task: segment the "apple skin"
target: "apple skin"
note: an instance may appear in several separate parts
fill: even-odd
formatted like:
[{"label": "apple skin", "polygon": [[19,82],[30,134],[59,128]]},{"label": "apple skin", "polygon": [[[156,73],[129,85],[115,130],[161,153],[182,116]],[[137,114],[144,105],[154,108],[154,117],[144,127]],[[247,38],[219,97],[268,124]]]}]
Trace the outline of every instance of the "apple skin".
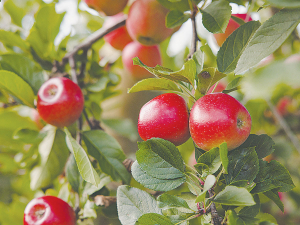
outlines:
[{"label": "apple skin", "polygon": [[79,86],[69,79],[62,77],[55,77],[57,78],[52,78],[45,82],[41,87],[38,92],[37,99],[37,108],[38,112],[43,120],[48,123],[55,126],[60,127],[68,126],[75,122],[80,116],[82,112],[84,105],[84,97],[81,90]]},{"label": "apple skin", "polygon": [[207,94],[210,94],[213,90],[215,87],[214,93],[221,92],[224,90],[225,90],[226,86],[227,85],[223,82],[219,82],[217,85],[217,86],[215,89],[216,84],[215,84],[208,90]]},{"label": "apple skin", "polygon": [[84,1],[90,8],[94,9],[100,13],[101,13],[107,16],[112,16],[117,14],[123,11],[128,2],[128,0],[88,0],[84,0]]},{"label": "apple skin", "polygon": [[[123,50],[126,45],[133,41],[131,37],[129,35],[125,25],[115,30],[104,36],[104,40],[108,43],[114,48],[118,50]],[[107,18],[104,23],[103,26],[105,28],[109,27],[119,22],[126,17],[123,13],[119,13],[115,15]]]},{"label": "apple skin", "polygon": [[154,98],[145,104],[141,109],[139,114],[138,125],[138,132],[141,138],[145,141],[151,138],[161,138],[167,140],[171,142],[177,146],[182,144],[188,140],[190,136],[189,134],[188,119],[189,116],[187,106],[185,100],[180,96],[176,94],[172,93],[165,93]]},{"label": "apple skin", "polygon": [[52,196],[45,196],[37,198],[30,201],[26,207],[24,212],[23,223],[25,225],[76,225],[76,216],[74,210],[70,207],[68,203],[59,198]]},{"label": "apple skin", "polygon": [[[221,46],[230,35],[231,34],[240,26],[240,24],[236,22],[231,18],[230,18],[229,22],[225,31],[225,33],[220,33],[214,34],[214,36],[218,45]],[[234,16],[238,17],[242,19],[246,22],[253,21],[249,14],[231,14]],[[248,20],[247,17],[247,15],[248,16]],[[247,18],[247,21],[246,20]]]},{"label": "apple skin", "polygon": [[164,40],[168,37],[171,36],[175,29],[170,29],[165,26],[165,18],[169,10],[162,6],[158,1],[154,0],[138,0],[133,3],[129,9],[128,18],[126,22],[126,26],[129,34],[133,40],[137,41],[144,45],[153,45],[158,44]]},{"label": "apple skin", "polygon": [[231,150],[241,145],[249,136],[251,128],[251,118],[249,113],[245,107],[238,101],[230,95],[222,93],[213,93],[204,96],[197,100],[193,106],[190,113],[189,123],[190,133],[193,140],[197,146],[204,150],[208,151],[213,148],[218,146],[224,142],[227,143],[228,150]]},{"label": "apple skin", "polygon": [[124,68],[136,79],[138,80],[151,77],[155,76],[153,75],[148,71],[144,68],[137,65],[133,65],[133,61],[131,60],[135,57],[138,57],[144,64],[150,67],[154,67],[157,65],[161,65],[162,63],[161,54],[159,48],[160,47],[156,45],[150,46],[144,46],[137,42],[132,42],[125,46],[125,47],[122,52],[122,60]]}]

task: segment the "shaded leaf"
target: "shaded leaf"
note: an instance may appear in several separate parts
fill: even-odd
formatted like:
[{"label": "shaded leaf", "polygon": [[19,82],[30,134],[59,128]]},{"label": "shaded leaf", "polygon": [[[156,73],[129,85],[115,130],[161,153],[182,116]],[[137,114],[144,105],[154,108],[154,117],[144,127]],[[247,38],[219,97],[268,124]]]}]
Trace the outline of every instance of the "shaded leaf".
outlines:
[{"label": "shaded leaf", "polygon": [[0,31],[0,42],[1,42],[6,46],[16,46],[23,50],[24,51],[29,51],[29,44],[19,36],[19,35],[9,31],[1,30]]},{"label": "shaded leaf", "polygon": [[296,8],[300,7],[300,2],[297,0],[283,0],[285,1],[279,0],[267,0],[267,2],[271,3],[271,4],[276,6],[279,7],[292,8]]},{"label": "shaded leaf", "polygon": [[178,10],[172,10],[167,14],[166,19],[166,27],[169,28],[175,28],[181,25],[185,22],[190,18],[190,15],[182,12]]},{"label": "shaded leaf", "polygon": [[46,133],[37,131],[37,130],[25,128],[19,128],[14,132],[13,137],[15,140],[19,140],[25,143],[32,144],[36,144],[42,141],[43,139],[46,135]]},{"label": "shaded leaf", "polygon": [[282,202],[279,197],[278,192],[276,189],[275,189],[262,193],[270,199],[279,207],[282,212],[284,212],[284,206]]},{"label": "shaded leaf", "polygon": [[192,211],[189,206],[185,200],[177,196],[165,193],[161,195],[157,198],[158,203],[157,203],[159,208],[185,208],[183,209],[190,211],[188,212],[192,212]]},{"label": "shaded leaf", "polygon": [[[198,172],[202,174],[202,176],[207,176],[208,174],[212,174],[216,172],[220,167],[222,163],[220,157],[219,152],[219,148],[214,148],[209,151],[201,155],[197,160],[197,164],[193,166],[197,169]],[[204,167],[200,164],[204,164],[208,166],[208,170]]]},{"label": "shaded leaf", "polygon": [[216,68],[204,68],[198,75],[198,86],[197,88],[202,95],[205,95],[210,88],[212,86],[217,82],[223,78],[227,76],[226,75],[216,70]]},{"label": "shaded leaf", "polygon": [[231,92],[239,89],[239,86],[241,81],[244,76],[238,75],[237,75],[227,86],[225,90],[221,91],[224,93],[229,93]]},{"label": "shaded leaf", "polygon": [[198,195],[195,201],[196,202],[203,202],[205,200],[206,192],[214,186],[216,182],[217,181],[215,176],[211,175],[208,175],[205,181],[202,193]]},{"label": "shaded leaf", "polygon": [[167,216],[162,215],[154,213],[149,213],[142,215],[135,224],[138,225],[158,225],[156,224],[163,225],[173,225],[173,224]]},{"label": "shaded leaf", "polygon": [[221,161],[226,175],[227,173],[228,175],[228,166],[229,162],[228,155],[227,143],[223,143],[219,146],[219,150]]},{"label": "shaded leaf", "polygon": [[66,177],[73,190],[78,193],[79,193],[80,187],[81,183],[82,185],[83,180],[79,172],[75,159],[73,154],[71,154],[66,164],[66,170],[65,168],[66,176]]},{"label": "shaded leaf", "polygon": [[148,78],[149,79],[144,79],[138,82],[132,87],[128,90],[128,93],[132,93],[141,91],[152,90],[165,90],[182,92],[179,88],[174,81],[166,79]]}]

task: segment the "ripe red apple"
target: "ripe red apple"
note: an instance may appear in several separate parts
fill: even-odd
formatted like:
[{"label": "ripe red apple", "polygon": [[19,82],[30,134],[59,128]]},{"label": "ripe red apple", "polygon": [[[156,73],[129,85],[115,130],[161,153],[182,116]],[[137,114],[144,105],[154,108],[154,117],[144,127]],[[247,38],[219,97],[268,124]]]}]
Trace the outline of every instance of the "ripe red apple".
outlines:
[{"label": "ripe red apple", "polygon": [[204,96],[197,100],[193,106],[190,113],[189,124],[191,137],[198,147],[204,150],[209,151],[212,147],[217,147],[225,141],[229,151],[241,145],[249,136],[251,128],[251,118],[249,113],[245,107],[238,101],[230,95],[222,93],[213,93]]},{"label": "ripe red apple", "polygon": [[[129,35],[125,25],[115,30],[104,36],[104,40],[116,49],[121,50],[123,50],[125,46],[129,43],[133,41]],[[124,14],[122,13],[120,13],[118,14],[107,18],[104,23],[103,26],[105,28],[109,27],[119,22],[123,19],[126,18]]]},{"label": "ripe red apple", "polygon": [[135,78],[139,80],[145,78],[152,77],[153,75],[144,68],[141,67],[137,65],[133,65],[133,61],[131,60],[135,57],[138,57],[144,64],[150,67],[154,67],[157,65],[161,65],[162,63],[161,54],[158,46],[157,45],[149,46],[144,46],[137,42],[132,42],[125,46],[125,47],[122,52],[122,60],[124,68]]},{"label": "ripe red apple", "polygon": [[[217,87],[215,88],[216,85],[215,83],[208,91],[207,94],[211,93],[213,91],[214,90],[214,94],[215,93],[220,92],[222,92],[224,89],[225,91],[226,85],[225,83],[220,81],[217,85]],[[216,88],[214,89],[216,90],[213,89]]]},{"label": "ripe red apple", "polygon": [[84,97],[81,90],[79,86],[69,79],[62,77],[55,77],[57,78],[52,78],[45,82],[41,87],[38,92],[37,101],[37,109],[40,115],[44,121],[50,124],[55,126],[60,127],[68,126],[75,122],[80,116],[84,106]]},{"label": "ripe red apple", "polygon": [[136,0],[131,6],[128,14],[128,18],[126,22],[126,26],[129,34],[133,40],[137,41],[144,45],[153,45],[158,44],[164,40],[168,37],[173,33],[173,29],[170,29],[165,26],[165,18],[169,10],[161,5],[157,0]]},{"label": "ripe red apple", "polygon": [[138,125],[138,132],[141,138],[145,141],[151,138],[161,138],[167,140],[171,142],[177,146],[182,144],[188,140],[190,136],[189,134],[188,121],[188,111],[186,103],[184,99],[180,96],[176,94],[172,93],[165,93],[154,98],[145,104],[141,109],[139,114]]},{"label": "ripe red apple", "polygon": [[68,203],[59,198],[52,196],[44,196],[42,197],[36,198],[30,201],[26,207],[24,212],[23,223],[25,225],[76,225],[76,216],[74,210],[70,207]]},{"label": "ripe red apple", "polygon": [[118,14],[118,13],[123,11],[128,2],[128,0],[112,0],[84,0],[85,3],[91,8],[92,8],[101,13],[103,13],[107,16],[112,16]]},{"label": "ripe red apple", "polygon": [[[214,36],[218,45],[221,46],[223,46],[222,45],[230,34],[234,32],[240,25],[240,24],[236,22],[231,18],[230,18],[229,22],[225,31],[225,33],[220,33],[214,34]],[[247,14],[231,14],[234,16],[238,17],[242,19],[246,22],[252,21],[252,18]]]}]

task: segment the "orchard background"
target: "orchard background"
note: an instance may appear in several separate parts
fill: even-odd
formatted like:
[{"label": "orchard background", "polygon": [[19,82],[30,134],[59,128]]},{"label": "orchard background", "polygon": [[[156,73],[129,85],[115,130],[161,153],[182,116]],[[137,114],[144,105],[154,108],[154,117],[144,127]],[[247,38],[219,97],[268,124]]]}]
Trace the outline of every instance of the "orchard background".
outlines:
[{"label": "orchard background", "polygon": [[[166,25],[174,30],[166,39],[159,43],[163,67],[156,67],[136,58],[135,63],[146,68],[156,76],[155,81],[133,77],[122,65],[122,50],[116,50],[103,40],[103,36],[116,28],[125,24],[124,20],[106,27],[102,26],[108,16],[88,8],[84,1],[70,0],[43,1],[39,0],[2,0],[0,4],[0,209],[0,225],[22,224],[25,206],[34,198],[45,195],[57,196],[70,204],[78,216],[78,224],[148,224],[155,219],[160,224],[216,224],[221,215],[224,224],[300,224],[300,145],[299,141],[300,129],[300,3],[296,0],[242,0],[194,1],[159,0],[168,10]],[[169,163],[170,169],[177,169],[182,175],[173,180],[167,177],[161,179],[133,179],[129,171],[133,162],[135,175],[141,171],[154,174],[154,170],[138,167],[144,163],[136,159],[135,153],[145,151],[145,145],[137,133],[137,122],[140,109],[147,101],[165,92],[175,92],[184,96],[190,109],[193,104],[192,94],[197,99],[205,95],[214,82],[223,87],[220,91],[231,94],[249,110],[252,120],[251,139],[255,144],[228,153],[223,144],[203,157],[205,153],[200,149],[196,148],[196,158],[200,158],[196,167],[196,175],[201,177],[199,193],[195,178],[191,177],[195,147],[191,138],[184,145],[170,147],[177,158],[182,157],[182,162],[172,163],[170,158],[160,157],[162,163]],[[79,120],[67,128],[57,128],[36,119],[36,95],[41,85],[51,77],[68,77],[78,83],[85,97],[85,107]],[[224,33],[232,13],[246,13],[250,14],[253,21],[247,23],[236,17],[231,17],[241,25],[220,48],[213,37],[213,33]],[[231,166],[234,161],[244,171],[237,180],[223,171],[235,171]],[[207,83],[197,75],[207,72],[215,78]],[[134,1],[129,1],[123,11],[126,15]],[[162,180],[175,188],[158,185]],[[155,21],[153,26],[158,26],[166,21]],[[232,199],[223,192],[231,194],[236,191]],[[258,165],[265,170],[254,171]],[[244,150],[244,157],[237,152]],[[208,206],[205,212],[202,202]],[[182,3],[188,8],[176,5]],[[146,165],[153,166],[149,160]],[[128,205],[136,206],[127,209]],[[160,143],[164,140],[154,140]]]}]

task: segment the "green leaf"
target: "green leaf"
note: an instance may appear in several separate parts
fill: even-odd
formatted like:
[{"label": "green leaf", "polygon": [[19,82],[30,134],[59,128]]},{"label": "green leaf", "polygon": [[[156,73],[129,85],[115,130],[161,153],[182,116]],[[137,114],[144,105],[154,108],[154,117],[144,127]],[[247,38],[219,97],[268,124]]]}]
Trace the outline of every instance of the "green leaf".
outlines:
[{"label": "green leaf", "polygon": [[128,138],[129,140],[133,141],[137,141],[138,137],[138,134],[136,124],[133,123],[132,120],[128,119],[104,119],[100,121],[110,128],[118,134]]},{"label": "green leaf", "polygon": [[[202,175],[203,176],[207,176],[208,174],[212,174],[216,172],[222,164],[219,153],[219,148],[214,148],[209,151],[201,155],[197,160],[197,164],[193,166],[198,170],[196,171],[200,172]],[[208,166],[208,170],[201,165],[202,164],[204,164]]]},{"label": "green leaf", "polygon": [[216,182],[217,181],[215,176],[211,175],[208,175],[205,181],[202,193],[198,195],[195,201],[196,202],[203,202],[205,200],[206,192],[214,186]]},{"label": "green leaf", "polygon": [[174,71],[170,69],[158,65],[155,67],[149,67],[142,63],[138,58],[139,57],[135,57],[134,59],[133,57],[133,64],[136,65],[143,67],[151,73],[160,78],[164,78],[175,81],[182,81],[194,85],[194,80],[197,68],[195,63],[193,59],[188,60],[179,71]]},{"label": "green leaf", "polygon": [[166,79],[148,78],[149,79],[144,79],[138,82],[132,87],[128,90],[128,93],[132,93],[141,91],[152,90],[165,90],[182,92],[174,81]]},{"label": "green leaf", "polygon": [[228,163],[229,165],[228,154],[227,143],[222,143],[219,147],[219,151],[222,164],[225,171],[225,174],[228,174]]},{"label": "green leaf", "polygon": [[262,193],[270,199],[279,207],[282,212],[284,212],[284,206],[282,202],[279,197],[277,189],[275,189]]},{"label": "green leaf", "polygon": [[253,147],[255,147],[255,150],[259,159],[261,159],[269,155],[274,152],[274,146],[275,144],[271,137],[265,134],[260,135],[250,134],[246,141],[240,146],[239,145],[238,149]]},{"label": "green leaf", "polygon": [[258,63],[264,58],[268,56],[273,53],[276,49],[280,47],[283,43],[290,35],[294,30],[300,21],[300,8],[296,9],[284,9],[277,13],[268,20],[261,25],[256,31],[249,42],[239,60],[235,72],[238,74],[243,72],[254,66]]},{"label": "green leaf", "polygon": [[250,148],[239,149],[237,150],[231,151],[228,157],[229,161],[228,168],[228,174],[225,174],[225,180],[227,185],[230,184],[232,185],[235,182],[243,180],[247,180],[250,183],[254,180],[259,171],[259,160],[255,151],[254,147],[250,147]]},{"label": "green leaf", "polygon": [[[90,183],[85,182],[85,184],[83,188],[82,195],[84,196],[88,196],[92,195],[96,192],[102,189],[103,187],[112,182],[112,181],[111,177],[105,174],[106,173],[101,173],[100,176],[100,183],[96,186]],[[108,189],[104,189],[105,191]]]},{"label": "green leaf", "polygon": [[[190,10],[189,2],[186,0],[177,0],[174,2],[167,0],[156,0],[166,8],[172,10],[176,9],[182,11],[180,12],[184,12]],[[197,5],[200,1],[201,0],[193,0],[193,3],[194,1]]]},{"label": "green leaf", "polygon": [[261,221],[259,221],[260,223],[265,222],[270,222],[267,224],[272,225],[274,225],[272,224],[276,225],[278,224],[275,218],[271,215],[267,213],[261,213],[255,218],[257,218]]},{"label": "green leaf", "polygon": [[121,147],[117,141],[112,137],[101,130],[92,130],[83,132],[83,139],[87,147],[88,153],[92,156],[97,160],[102,171],[107,174],[111,176],[113,180],[118,180],[120,179],[127,184],[130,182],[131,176],[127,170],[122,163],[126,158],[126,157]]},{"label": "green leaf", "polygon": [[185,22],[190,18],[190,15],[182,12],[183,11],[177,10],[172,10],[167,14],[166,19],[166,27],[169,28],[175,28],[181,25]]},{"label": "green leaf", "polygon": [[22,141],[22,142],[30,144],[36,144],[42,141],[46,134],[42,132],[41,133],[38,131],[33,129],[25,128],[20,128],[16,130],[13,135],[13,139]]},{"label": "green leaf", "polygon": [[253,197],[256,203],[255,205],[251,206],[247,206],[243,208],[239,211],[239,217],[248,217],[252,218],[256,216],[260,211],[260,206],[261,208],[259,196],[258,195],[254,195]]},{"label": "green leaf", "polygon": [[227,1],[222,0],[218,0],[213,2],[207,6],[204,10],[199,9],[203,15],[202,20],[202,22],[205,28],[209,31],[213,33],[224,33],[228,24],[229,20],[231,16],[231,7]]},{"label": "green leaf", "polygon": [[157,203],[159,208],[177,208],[182,209],[182,208],[188,212],[192,213],[193,212],[190,208],[186,201],[183,199],[177,196],[165,193],[161,195],[157,198],[158,203]]},{"label": "green leaf", "polygon": [[24,52],[29,51],[29,44],[19,36],[19,35],[9,31],[1,30],[0,31],[0,42],[1,42],[6,46],[16,46],[23,50]]},{"label": "green leaf", "polygon": [[225,90],[221,91],[224,93],[229,93],[231,92],[239,89],[239,86],[241,81],[244,76],[238,75],[237,75],[227,86]]},{"label": "green leaf", "polygon": [[20,7],[19,7],[12,1],[5,1],[3,5],[4,9],[9,13],[13,23],[14,23],[20,27],[22,27],[22,20],[26,13],[24,9]]},{"label": "green leaf", "polygon": [[279,0],[267,0],[267,2],[271,3],[271,4],[276,6],[279,7],[292,8],[296,8],[300,7],[300,3],[299,0],[283,0],[285,1]]},{"label": "green leaf", "polygon": [[31,87],[21,78],[16,74],[8,71],[0,70],[0,88],[3,89],[11,94],[23,102],[24,104],[33,108],[34,106],[34,97],[35,99],[34,93]]},{"label": "green leaf", "polygon": [[204,52],[199,49],[200,50],[198,50],[193,54],[192,58],[195,62],[196,66],[196,75],[197,75],[203,70],[204,62]]},{"label": "green leaf", "polygon": [[95,185],[97,187],[100,181],[100,178],[96,171],[92,165],[86,152],[85,151],[76,141],[71,135],[67,128],[65,126],[64,130],[66,134],[66,141],[69,149],[73,154],[75,158],[79,172],[84,180]]},{"label": "green leaf", "polygon": [[134,179],[145,187],[156,191],[169,191],[174,189],[178,187],[186,181],[186,178],[184,177],[179,178],[175,179],[159,179],[149,175],[144,171],[142,169],[136,160],[132,165],[131,169],[132,175]]},{"label": "green leaf", "polygon": [[55,127],[48,125],[43,129],[48,132],[46,136],[43,140],[38,147],[41,160],[39,165],[33,168],[30,174],[31,179],[30,184],[30,189],[34,190],[45,187],[51,185],[53,181],[56,177],[62,173],[69,154],[68,148],[65,141],[65,133]]},{"label": "green leaf", "polygon": [[258,224],[259,220],[255,218],[251,217],[246,217],[237,215],[235,211],[233,210],[227,210],[226,213],[227,219],[227,223],[231,225],[254,225]]},{"label": "green leaf", "polygon": [[173,224],[167,216],[162,215],[154,213],[149,213],[142,215],[135,224],[138,225],[169,225],[173,225]]},{"label": "green leaf", "polygon": [[65,168],[66,173],[66,177],[73,190],[79,194],[80,186],[83,182],[83,180],[80,174],[77,166],[76,161],[73,154],[71,154],[66,164],[66,170]]},{"label": "green leaf", "polygon": [[153,138],[143,142],[139,142],[138,145],[139,150],[136,153],[136,157],[138,162],[142,169],[149,175],[155,177],[159,179],[172,179],[181,178],[185,176],[184,171],[184,166],[183,159],[179,151],[174,144],[168,141],[158,138]]},{"label": "green leaf", "polygon": [[[256,21],[251,21],[249,22],[244,24],[234,31],[226,40],[221,47],[217,54],[217,63],[218,69],[220,72],[228,74],[228,73],[233,72],[236,68],[242,55],[245,51],[246,47],[248,46],[251,39],[255,32],[260,26],[260,22]],[[252,56],[250,57],[254,57],[256,56]]]},{"label": "green leaf", "polygon": [[261,193],[277,188],[279,192],[287,192],[293,189],[295,186],[290,175],[289,171],[281,164],[277,161],[273,160],[269,163],[265,161],[261,160],[260,159],[259,164],[260,169],[254,181],[257,184],[251,192],[252,193]]},{"label": "green leaf", "polygon": [[134,225],[137,220],[143,215],[149,213],[154,213],[161,214],[161,210],[158,207],[155,199],[146,192],[136,188],[125,185],[122,185],[118,187],[117,192],[117,206],[119,219],[123,225]]},{"label": "green leaf", "polygon": [[33,61],[26,57],[18,54],[5,54],[0,56],[0,64],[2,68],[2,69],[10,71],[15,73],[16,74],[29,84],[33,90],[36,95],[40,87],[45,81],[43,73],[39,71],[40,72],[37,71],[38,67],[37,66]]},{"label": "green leaf", "polygon": [[217,82],[223,78],[227,76],[226,75],[216,70],[216,68],[204,68],[198,75],[198,87],[197,87],[199,91],[202,95],[205,95],[210,88],[212,86]]},{"label": "green leaf", "polygon": [[218,193],[212,201],[223,205],[243,206],[248,206],[255,205],[255,201],[254,201],[252,196],[247,190],[247,189],[241,187],[231,186],[229,186],[229,185],[225,187],[225,189]]}]

